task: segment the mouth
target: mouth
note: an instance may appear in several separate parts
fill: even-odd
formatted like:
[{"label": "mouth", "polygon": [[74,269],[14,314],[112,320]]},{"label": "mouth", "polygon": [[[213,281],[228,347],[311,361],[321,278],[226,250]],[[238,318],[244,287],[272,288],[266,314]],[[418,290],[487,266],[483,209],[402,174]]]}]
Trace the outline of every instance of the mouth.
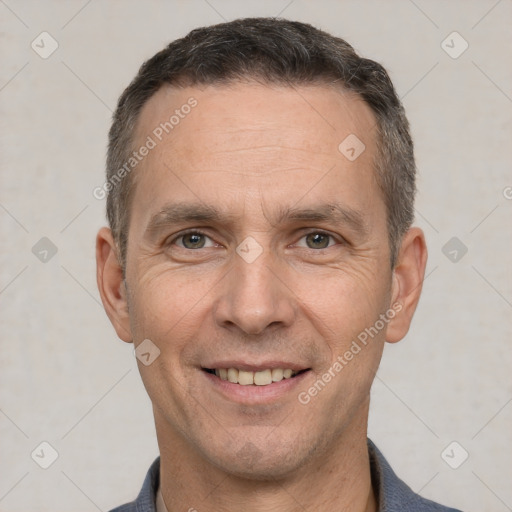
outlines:
[{"label": "mouth", "polygon": [[215,376],[221,380],[236,384],[243,386],[259,386],[263,387],[278,383],[286,379],[293,379],[302,374],[309,371],[309,368],[299,370],[295,370],[290,368],[268,368],[255,371],[244,370],[237,368],[232,367],[228,368],[201,368],[205,372]]}]

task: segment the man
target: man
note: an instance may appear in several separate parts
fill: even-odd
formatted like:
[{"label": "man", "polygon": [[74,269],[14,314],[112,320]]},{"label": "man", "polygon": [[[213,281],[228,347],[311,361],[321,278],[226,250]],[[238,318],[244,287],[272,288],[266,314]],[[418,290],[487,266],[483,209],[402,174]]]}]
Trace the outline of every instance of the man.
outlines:
[{"label": "man", "polygon": [[100,229],[97,239],[97,279],[104,307],[120,339],[135,345],[140,373],[153,405],[160,454],[151,467],[137,500],[115,511],[352,511],[445,511],[449,509],[416,496],[394,473],[367,435],[370,388],[386,342],[394,343],[405,337],[420,296],[427,256],[424,234],[412,226],[415,179],[413,148],[402,106],[384,69],[373,61],[360,58],[346,42],[305,24],[280,19],[244,19],[196,30],[174,42],[146,62],[119,100],[110,134],[106,184],[109,228]]}]

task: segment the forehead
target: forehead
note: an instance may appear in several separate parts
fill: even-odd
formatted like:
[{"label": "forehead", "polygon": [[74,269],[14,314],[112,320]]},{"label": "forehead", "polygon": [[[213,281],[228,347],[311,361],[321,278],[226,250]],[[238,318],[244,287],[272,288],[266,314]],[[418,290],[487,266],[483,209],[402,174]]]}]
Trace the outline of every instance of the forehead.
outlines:
[{"label": "forehead", "polygon": [[[326,142],[341,142],[346,136],[357,132],[368,146],[375,135],[375,118],[370,108],[359,95],[341,88],[327,85],[287,86],[249,82],[233,82],[216,86],[200,86],[181,88],[163,86],[147,101],[140,113],[136,131],[139,138],[152,133],[166,145],[176,142],[176,149],[180,149],[180,143],[192,144],[186,137],[192,135],[197,144],[205,148],[216,146],[220,142],[229,144],[244,136],[244,132],[258,133],[258,137],[278,142],[297,139],[301,136],[305,151],[313,147],[317,150],[323,148]],[[161,125],[167,123],[167,130]],[[193,120],[184,122],[188,117]],[[294,124],[288,124],[293,118]],[[191,108],[190,104],[197,105]]]},{"label": "forehead", "polygon": [[[302,86],[282,86],[237,82],[225,85],[178,88],[164,86],[146,103],[141,112],[137,126],[136,138],[142,144],[149,136],[155,144],[135,173],[137,186],[135,195],[144,200],[148,208],[157,207],[160,199],[162,204],[178,194],[193,195],[201,201],[225,202],[227,198],[254,193],[271,201],[296,203],[310,187],[309,197],[343,188],[346,200],[350,195],[355,206],[370,205],[370,189],[375,192],[373,165],[376,152],[375,140],[377,132],[375,117],[366,103],[356,94],[326,85]],[[357,159],[351,158],[363,149]]]}]

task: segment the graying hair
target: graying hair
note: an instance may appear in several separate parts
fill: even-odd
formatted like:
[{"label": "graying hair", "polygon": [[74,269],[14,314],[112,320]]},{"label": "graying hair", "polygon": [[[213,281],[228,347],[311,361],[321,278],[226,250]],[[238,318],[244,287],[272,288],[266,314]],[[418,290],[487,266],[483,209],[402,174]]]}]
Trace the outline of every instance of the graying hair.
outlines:
[{"label": "graying hair", "polygon": [[[183,87],[198,85],[223,85],[240,80],[255,80],[270,84],[289,85],[333,85],[357,93],[371,109],[376,118],[377,159],[374,163],[376,180],[382,192],[387,210],[387,220],[391,267],[395,266],[402,238],[413,222],[416,172],[412,140],[404,110],[386,70],[377,62],[359,56],[348,43],[308,24],[276,18],[246,18],[192,30],[187,36],[174,41],[143,64],[136,76],[120,97],[109,134],[107,162],[107,182],[113,183],[120,170],[133,153],[134,135],[141,108],[164,85]],[[134,188],[134,173],[129,173],[107,192],[107,216],[118,251],[118,255],[124,274],[126,263],[126,254],[131,202]]]}]

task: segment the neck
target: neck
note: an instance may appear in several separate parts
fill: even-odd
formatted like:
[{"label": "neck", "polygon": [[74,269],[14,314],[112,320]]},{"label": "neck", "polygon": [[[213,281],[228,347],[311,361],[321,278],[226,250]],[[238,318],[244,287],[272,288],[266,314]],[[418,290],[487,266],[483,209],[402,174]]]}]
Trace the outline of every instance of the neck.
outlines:
[{"label": "neck", "polygon": [[358,512],[377,512],[377,502],[372,488],[370,467],[366,436],[366,415],[345,429],[330,447],[314,456],[292,474],[279,479],[253,480],[233,475],[213,465],[188,444],[184,438],[173,430],[162,416],[155,409],[155,418],[160,454],[160,487],[168,512],[182,511],[227,512],[242,510],[249,512],[271,511],[290,512],[326,510]]}]

